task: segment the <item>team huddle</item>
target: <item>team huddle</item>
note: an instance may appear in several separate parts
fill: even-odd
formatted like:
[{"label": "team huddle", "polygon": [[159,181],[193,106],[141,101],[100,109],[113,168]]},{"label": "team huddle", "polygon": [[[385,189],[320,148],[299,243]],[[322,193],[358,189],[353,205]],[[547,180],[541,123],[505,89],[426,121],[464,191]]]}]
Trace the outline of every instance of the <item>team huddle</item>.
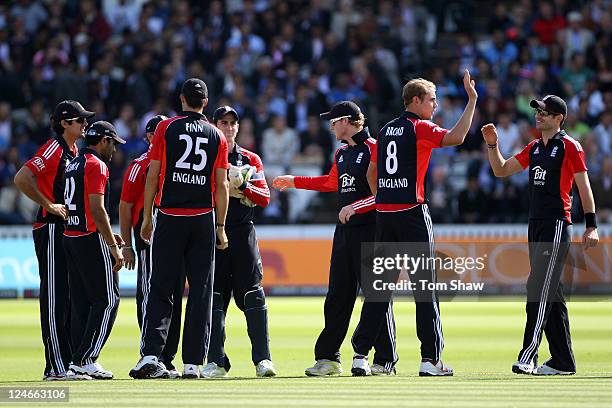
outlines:
[{"label": "team huddle", "polygon": [[[139,359],[128,375],[135,379],[180,378],[215,378],[227,376],[232,366],[225,350],[225,316],[232,297],[245,316],[256,375],[264,378],[278,375],[271,357],[265,294],[262,286],[263,268],[253,221],[255,206],[267,207],[271,196],[260,157],[236,144],[240,114],[230,106],[217,107],[210,122],[202,113],[209,101],[206,83],[194,77],[184,82],[180,96],[182,111],[175,117],[154,116],[144,127],[150,148],[130,164],[124,177],[119,208],[120,234],[113,233],[109,220],[109,162],[117,146],[125,143],[110,122],[87,123],[96,115],[75,101],[61,101],[51,117],[55,135],[17,173],[14,184],[40,207],[32,230],[40,275],[40,317],[46,364],[43,378],[48,381],[110,379],[115,376],[97,361],[113,327],[119,304],[118,270],[137,268],[137,320],[140,328]],[[324,327],[315,344],[315,364],[304,371],[310,377],[342,374],[340,352],[359,290],[366,296],[352,341],[354,354],[350,373],[355,376],[396,375],[396,336],[392,291],[373,292],[361,275],[362,243],[421,243],[434,257],[434,233],[425,193],[425,179],[433,149],[462,144],[470,128],[478,96],[468,71],[462,80],[468,99],[464,112],[450,131],[430,122],[437,105],[434,84],[421,78],[408,81],[402,91],[405,112],[379,130],[377,139],[370,137],[361,108],[351,101],[341,101],[321,115],[343,146],[335,151],[330,173],[316,177],[286,175],[275,177],[271,186],[280,190],[291,188],[338,193],[338,222],[334,233],[328,289],[324,306]],[[561,276],[571,237],[571,190],[574,180],[582,201],[587,227],[582,240],[586,248],[598,244],[594,204],[581,145],[560,129],[568,111],[563,99],[551,95],[531,102],[541,136],[507,161],[498,150],[496,129],[491,123],[481,128],[495,176],[505,177],[529,167],[529,251],[531,270],[527,286],[526,323],[522,348],[511,370],[518,374],[569,375],[576,372]],[[421,353],[419,376],[453,376],[454,370],[442,361],[444,342],[438,294],[424,285],[414,290],[417,335]],[[538,366],[538,349],[544,332],[547,337],[552,358]],[[413,273],[416,280],[436,283],[436,268],[420,268]],[[173,363],[181,338],[183,371],[179,371]],[[182,296],[187,282],[189,289],[181,337]],[[77,140],[84,139],[84,147],[77,152]],[[368,356],[374,347],[372,365]]]}]

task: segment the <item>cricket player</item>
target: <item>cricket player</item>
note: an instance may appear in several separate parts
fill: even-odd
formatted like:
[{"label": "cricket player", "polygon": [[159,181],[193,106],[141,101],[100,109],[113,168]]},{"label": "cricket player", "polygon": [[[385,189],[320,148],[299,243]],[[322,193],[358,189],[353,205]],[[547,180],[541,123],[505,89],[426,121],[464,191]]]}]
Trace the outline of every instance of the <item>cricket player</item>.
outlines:
[{"label": "cricket player", "polygon": [[[343,101],[334,105],[330,111],[320,115],[322,119],[328,120],[337,140],[343,141],[344,145],[335,152],[333,165],[329,175],[310,177],[285,175],[277,177],[273,182],[273,187],[283,190],[287,188],[297,188],[328,192],[338,192],[339,221],[335,229],[330,267],[329,285],[324,307],[325,325],[317,340],[315,347],[315,365],[306,369],[305,374],[309,376],[340,375],[343,371],[340,358],[340,347],[347,333],[352,312],[361,284],[361,273],[362,243],[373,242],[375,237],[375,205],[373,193],[375,188],[370,186],[367,175],[371,163],[376,163],[377,152],[376,141],[372,139],[364,126],[365,118],[358,105],[350,101]],[[395,375],[395,364],[398,360],[395,344],[395,324],[391,302],[386,302],[380,325],[376,327],[375,342],[376,353],[372,367],[354,366],[350,370],[354,376],[377,375]]]},{"label": "cricket player", "polygon": [[261,285],[263,270],[261,256],[259,252],[253,220],[255,206],[265,207],[269,204],[270,194],[264,174],[263,163],[258,155],[237,145],[236,139],[239,129],[239,115],[231,106],[221,106],[213,113],[213,123],[224,133],[228,146],[228,161],[231,167],[229,174],[229,191],[230,197],[226,225],[226,231],[231,245],[228,249],[218,252],[215,258],[212,327],[208,363],[201,371],[202,377],[211,378],[225,377],[230,369],[231,365],[224,348],[225,336],[225,317],[232,293],[237,306],[245,314],[252,351],[252,361],[256,368],[256,377],[274,377],[277,373],[271,359],[269,343],[267,310],[264,291]]},{"label": "cricket player", "polygon": [[[211,327],[214,258],[216,238],[218,249],[223,250],[228,246],[225,224],[228,205],[227,156],[227,141],[221,132],[207,121],[202,112],[208,103],[208,91],[205,82],[193,77],[183,83],[180,96],[183,111],[179,115],[161,122],[156,129],[150,153],[150,163],[145,187],[143,223],[141,229],[141,237],[151,245],[152,270],[149,279],[149,291],[141,335],[141,358],[129,374],[134,378],[155,378],[155,373],[164,368],[158,363],[166,344],[173,307],[173,294],[184,267],[189,286],[189,291],[182,338],[183,379],[200,378],[199,367],[207,357]],[[153,201],[157,210],[153,216]]]},{"label": "cricket player", "polygon": [[[376,208],[377,212],[376,227],[376,243],[410,243],[415,249],[411,256],[420,258],[422,248],[431,258],[435,257],[433,227],[425,197],[424,182],[432,150],[437,148],[462,144],[471,125],[477,99],[475,83],[466,69],[463,79],[463,84],[469,100],[463,114],[451,130],[443,129],[430,121],[437,106],[435,84],[422,78],[407,81],[402,93],[405,110],[400,116],[386,124],[380,131],[377,142],[378,156],[376,171],[368,174],[377,178]],[[421,344],[421,362],[419,370],[419,376],[453,376],[453,370],[442,363],[441,356],[444,344],[437,292],[417,285],[413,293],[415,298],[417,335]],[[359,325],[353,337],[353,345],[355,353],[353,365],[367,371],[367,356],[375,342],[387,310],[383,302],[371,302],[366,298]],[[436,270],[422,267],[411,272],[410,279],[414,282],[436,282]],[[376,295],[391,299],[392,293],[382,292]]]},{"label": "cricket player", "polygon": [[[122,248],[126,268],[132,270],[136,264],[136,255],[138,255],[136,300],[137,304],[137,316],[139,328],[142,329],[142,318],[146,305],[146,299],[148,292],[148,283],[150,272],[150,246],[139,236],[143,218],[144,192],[147,172],[150,160],[148,150],[139,157],[133,160],[125,172],[119,207],[119,219],[121,234],[125,244]],[[168,338],[159,363],[166,368],[157,372],[162,378],[176,378],[181,375],[172,363],[177,351],[180,338],[180,332],[182,308],[182,298],[184,290],[184,278],[178,280],[173,297],[173,310],[172,319],[169,329]],[[162,115],[156,115],[148,121],[145,127],[145,139],[150,145],[156,128],[159,123],[168,118]],[[134,238],[132,242],[132,229],[134,233]]]},{"label": "cricket player", "polygon": [[76,141],[84,136],[87,120],[92,118],[96,113],[85,110],[79,102],[72,100],[65,100],[57,105],[51,117],[51,125],[55,135],[38,150],[34,157],[27,161],[15,176],[14,181],[18,189],[40,206],[33,227],[33,239],[39,267],[40,285],[39,297],[42,338],[45,352],[45,366],[42,379],[50,381],[92,378],[79,375],[68,369],[73,357],[70,336],[70,297],[68,279],[68,272],[62,239],[67,212],[63,198],[65,187],[64,173],[66,166],[77,154]]},{"label": "cricket player", "polygon": [[108,165],[118,144],[125,144],[124,140],[118,136],[112,124],[104,121],[97,121],[88,128],[85,135],[86,147],[80,150],[80,154],[66,166],[64,200],[68,213],[66,227],[64,233],[64,241],[70,278],[71,310],[71,328],[73,349],[72,362],[70,369],[76,373],[104,380],[113,378],[113,373],[105,369],[97,361],[102,349],[110,334],[115,320],[119,303],[118,272],[123,265],[124,259],[120,249],[124,242],[119,235],[113,233],[108,214],[110,185]]},{"label": "cricket player", "polygon": [[[571,375],[576,373],[576,365],[572,349],[568,312],[564,298],[561,278],[572,234],[571,205],[572,201],[571,192],[574,180],[578,189],[585,215],[586,228],[582,238],[585,249],[596,246],[599,240],[597,229],[594,200],[587,172],[583,150],[579,142],[572,138],[561,128],[567,115],[567,105],[563,99],[555,95],[547,95],[541,100],[533,99],[529,105],[535,109],[536,128],[541,132],[541,136],[531,142],[520,152],[508,160],[504,159],[498,147],[498,136],[494,124],[483,125],[482,132],[488,147],[488,158],[495,175],[499,177],[507,177],[529,167],[529,200],[530,204],[528,234],[530,263],[531,269],[527,284],[526,321],[522,348],[512,368],[513,373],[543,375]],[[537,365],[539,346],[544,332],[548,341],[551,358],[541,365]]]}]

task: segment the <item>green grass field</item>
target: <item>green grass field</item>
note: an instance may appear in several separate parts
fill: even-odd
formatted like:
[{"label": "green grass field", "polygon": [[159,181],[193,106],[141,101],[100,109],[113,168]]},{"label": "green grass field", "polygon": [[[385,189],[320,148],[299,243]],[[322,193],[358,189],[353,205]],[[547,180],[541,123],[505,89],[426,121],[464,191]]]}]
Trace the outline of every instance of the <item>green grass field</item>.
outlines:
[{"label": "green grass field", "polygon": [[[0,387],[42,386],[47,387],[69,386],[72,406],[204,406],[314,406],[318,407],[351,406],[395,407],[400,406],[439,407],[599,407],[612,407],[612,302],[589,300],[571,302],[569,306],[578,373],[571,377],[541,378],[513,375],[510,370],[520,346],[524,321],[524,305],[520,302],[457,302],[441,304],[446,347],[443,360],[456,369],[453,378],[419,378],[417,374],[419,358],[414,319],[414,305],[410,302],[397,302],[395,310],[398,329],[398,377],[350,378],[351,350],[348,338],[342,348],[345,376],[333,378],[306,378],[303,369],[313,363],[313,345],[322,326],[322,298],[268,298],[272,355],[280,377],[256,380],[250,358],[250,348],[243,315],[233,305],[228,316],[227,352],[234,363],[229,378],[214,380],[172,380],[136,381],[128,378],[128,372],[138,359],[138,336],[134,299],[122,299],[116,324],[99,361],[115,373],[116,380],[48,384],[40,381],[44,364],[39,329],[37,300],[0,300]],[[548,357],[547,344],[543,341],[540,356],[542,362]],[[350,334],[356,323],[358,313],[354,313]]]}]

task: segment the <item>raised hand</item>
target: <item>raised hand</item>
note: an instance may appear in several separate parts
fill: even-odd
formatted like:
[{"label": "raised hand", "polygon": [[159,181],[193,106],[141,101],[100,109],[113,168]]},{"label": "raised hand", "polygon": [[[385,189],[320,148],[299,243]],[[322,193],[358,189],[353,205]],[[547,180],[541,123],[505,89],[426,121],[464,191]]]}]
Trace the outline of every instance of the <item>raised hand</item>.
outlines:
[{"label": "raised hand", "polygon": [[490,123],[485,125],[481,128],[481,131],[484,139],[487,144],[492,145],[496,144],[497,143],[498,137],[494,124]]},{"label": "raised hand", "polygon": [[474,100],[478,98],[478,94],[475,88],[475,81],[471,79],[470,75],[469,70],[465,69],[464,73],[463,80],[464,87],[469,98],[469,99]]}]

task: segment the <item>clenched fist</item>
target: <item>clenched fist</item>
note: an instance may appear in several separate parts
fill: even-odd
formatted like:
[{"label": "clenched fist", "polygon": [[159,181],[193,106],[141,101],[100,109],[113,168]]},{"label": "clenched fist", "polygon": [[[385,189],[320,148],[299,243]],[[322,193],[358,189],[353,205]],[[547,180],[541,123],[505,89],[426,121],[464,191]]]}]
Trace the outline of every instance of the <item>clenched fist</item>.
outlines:
[{"label": "clenched fist", "polygon": [[481,129],[482,134],[484,139],[487,144],[492,145],[493,145],[497,143],[498,137],[496,130],[495,125],[491,123],[484,125]]}]

